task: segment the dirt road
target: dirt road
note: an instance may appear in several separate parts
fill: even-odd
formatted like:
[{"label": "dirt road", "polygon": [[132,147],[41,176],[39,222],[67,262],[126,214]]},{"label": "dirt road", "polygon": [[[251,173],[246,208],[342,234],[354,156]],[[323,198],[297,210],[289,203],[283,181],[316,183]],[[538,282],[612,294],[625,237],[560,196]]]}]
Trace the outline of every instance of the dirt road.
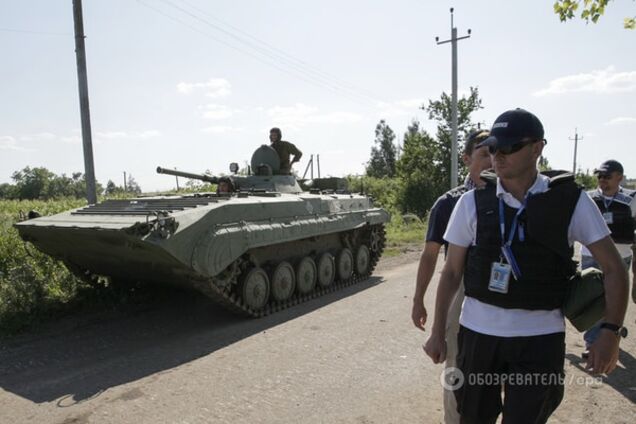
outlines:
[{"label": "dirt road", "polygon": [[[52,324],[41,331],[0,343],[0,423],[276,423],[442,423],[440,376],[441,366],[430,363],[421,350],[425,335],[410,324],[410,308],[417,253],[383,261],[372,280],[260,320],[247,320],[229,315],[197,294],[177,292],[162,300],[123,312],[74,317]],[[566,367],[566,397],[550,423],[636,423],[636,305],[630,304],[626,324],[632,335],[622,342],[619,369],[600,382],[581,370],[578,358],[582,349],[579,336],[573,328],[568,329]],[[432,295],[426,298],[432,314]]]}]

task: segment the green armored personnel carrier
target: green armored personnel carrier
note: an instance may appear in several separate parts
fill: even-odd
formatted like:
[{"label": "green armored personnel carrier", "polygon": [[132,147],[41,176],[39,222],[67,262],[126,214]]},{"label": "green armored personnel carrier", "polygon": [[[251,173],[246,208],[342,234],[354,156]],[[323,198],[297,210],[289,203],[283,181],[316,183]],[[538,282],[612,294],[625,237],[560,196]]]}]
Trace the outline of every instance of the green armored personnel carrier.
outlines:
[{"label": "green armored personnel carrier", "polygon": [[[40,250],[64,262],[73,273],[86,280],[105,275],[120,284],[142,281],[146,283],[183,285],[201,291],[229,310],[257,317],[268,314],[336,289],[368,278],[382,254],[385,240],[384,224],[390,219],[387,212],[373,205],[369,197],[340,190],[302,189],[293,175],[278,175],[279,163],[278,155],[271,147],[263,145],[253,154],[249,176],[234,175],[222,178],[231,191],[226,193],[204,193],[182,196],[161,196],[107,201],[55,215],[27,220],[15,225],[23,239],[32,243]],[[220,178],[157,168],[157,172],[218,183]],[[232,163],[231,171],[236,172],[238,166]]]}]

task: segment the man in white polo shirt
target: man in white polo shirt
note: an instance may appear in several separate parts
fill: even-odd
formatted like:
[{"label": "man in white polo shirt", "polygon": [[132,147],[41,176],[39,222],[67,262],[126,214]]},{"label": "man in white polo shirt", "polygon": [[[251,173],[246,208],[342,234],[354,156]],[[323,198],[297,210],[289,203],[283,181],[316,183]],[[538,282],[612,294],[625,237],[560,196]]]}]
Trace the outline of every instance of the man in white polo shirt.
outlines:
[{"label": "man in white polo shirt", "polygon": [[[615,368],[618,355],[619,336],[625,313],[628,287],[626,272],[603,218],[590,197],[575,184],[572,175],[555,173],[549,176],[539,174],[536,165],[545,145],[543,125],[535,115],[522,109],[514,109],[501,114],[493,124],[490,137],[483,142],[489,149],[496,175],[483,189],[469,191],[460,198],[453,212],[444,238],[449,242],[448,255],[439,284],[432,333],[424,348],[436,364],[445,358],[445,328],[449,304],[463,277],[465,296],[460,319],[458,366],[465,380],[456,392],[461,423],[495,423],[501,412],[505,423],[545,423],[563,399],[563,376],[565,323],[561,309],[570,279],[576,270],[572,257],[574,240],[586,246],[605,273],[606,306],[605,324],[597,341],[591,346],[587,367],[596,373],[609,373]],[[504,402],[501,396],[502,384],[505,392]]]}]

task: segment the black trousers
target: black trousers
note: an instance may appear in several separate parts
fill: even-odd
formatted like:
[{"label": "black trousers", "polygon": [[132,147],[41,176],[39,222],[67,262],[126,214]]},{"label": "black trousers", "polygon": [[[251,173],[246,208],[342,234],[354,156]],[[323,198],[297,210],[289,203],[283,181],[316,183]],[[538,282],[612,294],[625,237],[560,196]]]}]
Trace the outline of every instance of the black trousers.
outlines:
[{"label": "black trousers", "polygon": [[[462,423],[467,424],[477,423],[482,424],[495,423],[499,414],[503,412],[503,424],[533,424],[546,423],[548,418],[556,409],[562,400],[564,392],[564,380],[565,333],[556,333],[545,335],[525,337],[499,337],[478,333],[461,326],[458,335],[458,349],[457,364],[463,375],[464,382],[455,392]],[[502,402],[502,389],[505,394]]]}]

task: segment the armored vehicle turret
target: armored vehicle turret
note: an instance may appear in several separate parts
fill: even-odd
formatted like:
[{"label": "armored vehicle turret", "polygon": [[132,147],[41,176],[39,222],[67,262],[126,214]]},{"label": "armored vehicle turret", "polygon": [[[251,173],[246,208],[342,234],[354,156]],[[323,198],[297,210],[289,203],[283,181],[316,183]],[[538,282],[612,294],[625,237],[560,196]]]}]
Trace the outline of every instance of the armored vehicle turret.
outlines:
[{"label": "armored vehicle turret", "polygon": [[293,175],[278,175],[279,163],[277,153],[270,146],[260,146],[253,155],[248,175],[238,175],[236,163],[231,166],[233,175],[218,177],[157,168],[157,172],[197,179],[213,183],[229,180],[229,192],[170,195],[111,200],[55,215],[26,220],[15,225],[23,239],[32,243],[40,250],[62,261],[79,277],[93,279],[97,276],[105,276],[120,284],[141,281],[156,284],[172,284],[190,287],[202,292],[230,310],[252,316],[262,316],[369,277],[382,253],[385,239],[384,224],[390,219],[387,212],[375,206],[368,196],[331,190],[303,191]]}]

